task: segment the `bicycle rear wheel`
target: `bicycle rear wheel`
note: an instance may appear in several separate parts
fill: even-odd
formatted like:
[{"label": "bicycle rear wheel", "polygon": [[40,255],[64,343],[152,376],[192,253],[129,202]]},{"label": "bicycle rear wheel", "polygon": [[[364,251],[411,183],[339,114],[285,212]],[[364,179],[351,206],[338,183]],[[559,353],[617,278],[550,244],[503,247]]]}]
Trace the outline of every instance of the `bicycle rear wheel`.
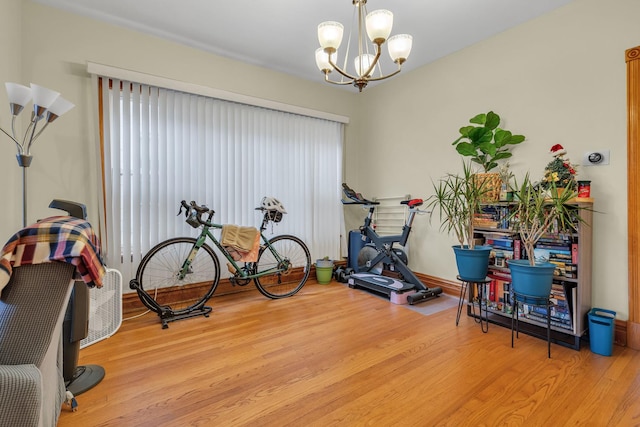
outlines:
[{"label": "bicycle rear wheel", "polygon": [[[183,237],[170,239],[160,243],[151,249],[144,257],[137,271],[136,278],[141,288],[165,311],[169,310],[172,314],[177,315],[185,314],[202,307],[213,294],[219,282],[220,276],[219,260],[211,247],[204,245],[198,250],[190,266],[187,274],[183,279],[179,279],[179,273],[184,262],[196,243],[196,239]],[[158,307],[141,297],[144,306],[159,314]]]},{"label": "bicycle rear wheel", "polygon": [[295,236],[287,235],[280,235],[269,240],[269,246],[261,248],[256,266],[257,273],[271,269],[275,272],[253,279],[257,288],[266,297],[274,299],[292,296],[302,288],[308,279],[311,267],[311,260],[310,253],[304,242]]}]

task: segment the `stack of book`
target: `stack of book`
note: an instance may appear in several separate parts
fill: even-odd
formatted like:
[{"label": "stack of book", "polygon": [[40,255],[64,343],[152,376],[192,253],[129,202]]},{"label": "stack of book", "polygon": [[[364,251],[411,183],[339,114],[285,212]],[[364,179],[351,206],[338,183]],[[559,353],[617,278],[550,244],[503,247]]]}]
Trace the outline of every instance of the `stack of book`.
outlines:
[{"label": "stack of book", "polygon": [[[572,331],[575,323],[574,312],[573,308],[575,305],[576,289],[574,284],[566,283],[554,283],[551,292],[551,325],[560,328]],[[523,304],[519,315],[542,325],[546,325],[547,319],[547,308],[543,306],[536,306]]]},{"label": "stack of book", "polygon": [[510,229],[510,215],[509,208],[505,206],[499,206],[491,205],[491,206],[482,206],[482,212],[475,215],[474,224],[478,227],[506,229]]},{"label": "stack of book", "polygon": [[572,242],[571,236],[567,235],[558,235],[551,237],[545,237],[541,238],[536,246],[536,258],[543,258],[557,266],[556,270],[554,274],[557,276],[569,278],[577,278],[578,245]]}]

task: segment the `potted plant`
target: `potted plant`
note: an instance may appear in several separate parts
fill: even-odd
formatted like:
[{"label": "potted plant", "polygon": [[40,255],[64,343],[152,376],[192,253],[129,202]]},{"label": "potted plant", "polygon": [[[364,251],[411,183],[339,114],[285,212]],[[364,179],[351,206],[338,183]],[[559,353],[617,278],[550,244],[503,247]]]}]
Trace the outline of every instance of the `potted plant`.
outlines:
[{"label": "potted plant", "polygon": [[545,169],[545,174],[542,183],[543,187],[548,189],[553,185],[559,189],[569,188],[574,189],[576,188],[576,182],[575,178],[577,171],[577,166],[571,163],[569,159],[564,157],[566,155],[566,151],[563,146],[559,144],[556,144],[551,147],[550,152],[553,158],[547,165]]},{"label": "potted plant", "polygon": [[513,193],[511,187],[511,182],[514,176],[510,168],[509,162],[504,162],[499,168],[498,172],[500,179],[500,192],[499,201],[509,201],[513,200]]},{"label": "potted plant", "polygon": [[555,265],[545,260],[535,259],[535,247],[540,238],[552,231],[567,232],[577,229],[575,223],[582,220],[579,215],[579,207],[569,203],[577,194],[573,188],[568,188],[564,191],[560,191],[553,181],[548,188],[532,183],[528,173],[520,185],[514,180],[514,203],[511,218],[512,227],[519,233],[519,237],[529,259],[509,260],[508,264],[511,274],[513,290],[521,294],[541,298],[548,298],[551,290]]},{"label": "potted plant", "polygon": [[315,269],[316,271],[316,277],[319,284],[326,284],[330,283],[333,275],[334,263],[327,255],[325,257],[316,261]]},{"label": "potted plant", "polygon": [[474,237],[475,224],[474,220],[477,214],[481,212],[481,203],[486,190],[486,183],[476,180],[470,164],[463,162],[463,175],[448,174],[433,185],[435,193],[427,199],[427,206],[431,213],[438,212],[441,223],[440,229],[456,236],[460,245],[453,246],[459,275],[463,280],[471,282],[484,280],[487,274],[489,258],[491,250],[491,246],[476,245]]},{"label": "potted plant", "polygon": [[452,143],[460,155],[470,157],[471,161],[482,167],[483,173],[479,174],[477,179],[488,181],[484,201],[497,201],[500,193],[501,180],[499,175],[490,172],[497,167],[500,160],[512,157],[510,150],[513,146],[519,144],[526,139],[523,135],[514,134],[510,131],[499,128],[500,116],[492,111],[481,113],[470,119],[470,124],[459,129],[461,136]]}]

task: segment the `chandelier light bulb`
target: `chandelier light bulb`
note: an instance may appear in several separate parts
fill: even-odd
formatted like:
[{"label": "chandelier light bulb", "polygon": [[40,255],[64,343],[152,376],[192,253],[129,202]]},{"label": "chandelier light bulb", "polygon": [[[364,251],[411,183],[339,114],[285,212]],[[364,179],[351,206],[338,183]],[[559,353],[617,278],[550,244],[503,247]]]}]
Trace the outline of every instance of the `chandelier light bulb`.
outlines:
[{"label": "chandelier light bulb", "polygon": [[338,22],[332,21],[327,21],[318,25],[318,39],[322,48],[326,50],[334,51],[338,49],[342,41],[344,28],[342,24]]},{"label": "chandelier light bulb", "polygon": [[[333,67],[329,61],[329,54],[321,47],[316,50],[315,55],[316,60],[316,64],[320,70],[327,73],[332,71]],[[333,53],[337,56],[337,51]]]},{"label": "chandelier light bulb", "polygon": [[366,29],[369,39],[376,44],[382,44],[389,36],[391,32],[393,24],[393,13],[387,10],[381,9],[370,12],[366,17]]},{"label": "chandelier light bulb", "polygon": [[364,74],[368,71],[375,59],[375,55],[369,54],[364,54],[359,56],[354,59],[354,65],[356,73],[359,77],[369,77],[370,74],[366,75]]},{"label": "chandelier light bulb", "polygon": [[405,62],[411,52],[412,44],[413,39],[411,35],[405,34],[399,34],[391,37],[388,41],[388,48],[389,54],[393,62],[401,64]]}]

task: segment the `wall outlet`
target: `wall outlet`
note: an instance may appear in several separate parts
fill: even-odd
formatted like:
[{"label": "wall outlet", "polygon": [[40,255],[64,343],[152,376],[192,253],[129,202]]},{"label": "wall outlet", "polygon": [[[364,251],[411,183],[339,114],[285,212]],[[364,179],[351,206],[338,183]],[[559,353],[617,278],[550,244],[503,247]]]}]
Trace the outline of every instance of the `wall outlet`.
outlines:
[{"label": "wall outlet", "polygon": [[590,151],[585,153],[583,157],[582,166],[593,166],[608,165],[610,162],[610,150],[598,150],[594,151]]}]

